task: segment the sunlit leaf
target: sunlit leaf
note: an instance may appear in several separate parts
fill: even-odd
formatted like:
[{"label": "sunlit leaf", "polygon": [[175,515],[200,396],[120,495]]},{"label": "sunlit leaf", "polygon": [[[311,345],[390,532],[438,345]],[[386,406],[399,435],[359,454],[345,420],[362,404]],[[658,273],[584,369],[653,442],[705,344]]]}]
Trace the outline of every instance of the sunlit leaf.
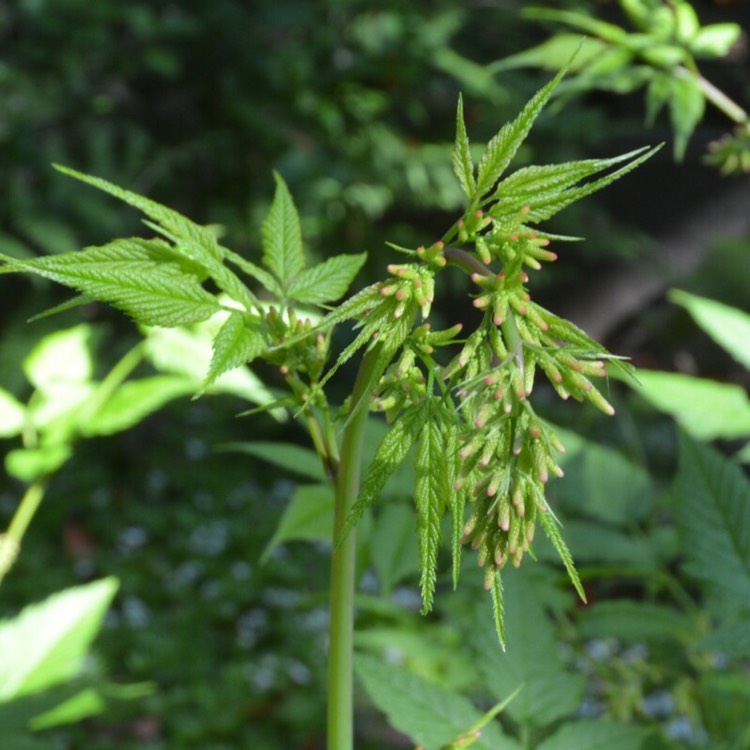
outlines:
[{"label": "sunlit leaf", "polygon": [[739,362],[750,371],[750,314],[738,309],[713,300],[693,295],[683,291],[675,290],[670,293],[670,299],[686,308],[698,325]]},{"label": "sunlit leaf", "polygon": [[336,301],[344,295],[367,258],[366,252],[355,255],[340,255],[329,258],[324,262],[303,270],[290,282],[288,289],[289,298],[303,303],[318,304]]},{"label": "sunlit leaf", "polygon": [[469,141],[465,125],[463,109],[463,98],[459,96],[458,105],[455,143],[453,153],[453,169],[466,195],[471,199],[476,189],[476,182],[474,174],[474,166],[471,154]]},{"label": "sunlit leaf", "polygon": [[305,266],[299,218],[295,205],[284,180],[278,173],[274,173],[276,189],[273,201],[262,225],[263,253],[263,262],[276,276],[283,288],[287,288],[294,278]]},{"label": "sunlit leaf", "polygon": [[204,382],[205,389],[214,383],[218,377],[227,372],[250,362],[268,348],[265,339],[259,330],[251,326],[245,316],[239,312],[231,312],[217,333],[213,341],[213,354],[206,378]]},{"label": "sunlit leaf", "polygon": [[63,591],[38,604],[27,607],[14,619],[0,622],[0,652],[4,657],[0,665],[0,700],[9,700],[15,697],[32,693],[72,678],[80,671],[84,657],[101,625],[104,615],[118,588],[118,582],[113,578],[106,578],[99,581]]},{"label": "sunlit leaf", "polygon": [[639,386],[635,384],[634,389],[656,408],[669,414],[692,436],[701,440],[710,440],[718,438],[730,439],[750,435],[750,401],[744,388],[738,385],[718,382],[708,379],[689,376],[679,373],[638,370]]},{"label": "sunlit leaf", "polygon": [[561,71],[529,101],[516,119],[504,125],[500,130],[489,142],[479,163],[476,190],[476,195],[480,197],[493,187],[512,160],[556,86],[563,76],[565,71]]},{"label": "sunlit leaf", "polygon": [[53,256],[47,256],[21,261],[8,259],[8,269],[15,271],[28,271],[73,288],[90,297],[109,303],[122,310],[140,323],[146,325],[177,326],[207,319],[221,308],[217,300],[205,290],[194,276],[183,271],[178,264],[162,260],[164,247],[160,242],[133,238],[114,241],[106,245]]}]

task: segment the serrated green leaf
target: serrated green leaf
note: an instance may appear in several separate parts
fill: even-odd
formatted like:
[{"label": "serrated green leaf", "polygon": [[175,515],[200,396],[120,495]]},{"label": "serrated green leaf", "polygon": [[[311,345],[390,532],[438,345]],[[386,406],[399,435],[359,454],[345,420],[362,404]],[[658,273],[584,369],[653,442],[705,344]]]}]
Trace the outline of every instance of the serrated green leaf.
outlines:
[{"label": "serrated green leaf", "polygon": [[144,325],[177,326],[207,319],[221,308],[213,295],[205,291],[195,277],[184,272],[178,264],[153,259],[164,254],[165,247],[158,241],[149,241],[132,238],[115,241],[106,245],[54,256],[46,256],[23,261],[8,260],[12,271],[29,271],[75,289],[88,296],[111,304]]},{"label": "serrated green leaf", "polygon": [[[403,668],[388,664],[369,656],[360,655],[355,658],[355,669],[368,694],[378,708],[386,714],[391,725],[408,736],[426,750],[440,750],[465,733],[470,728],[482,720],[482,714],[464,697],[430,682]],[[520,750],[520,746],[511,738],[504,736],[498,724],[490,723],[483,727],[481,737],[470,746],[476,750]]]},{"label": "serrated green leaf", "polygon": [[379,495],[389,478],[406,457],[427,419],[427,411],[419,405],[402,413],[380,443],[361,485],[359,496],[350,511],[345,521],[337,543],[340,544],[354,527],[365,511]]},{"label": "serrated green leaf", "polygon": [[726,305],[717,301],[693,295],[683,291],[675,290],[669,294],[671,300],[685,308],[701,328],[740,363],[750,370],[750,315],[740,309]]},{"label": "serrated green leaf", "polygon": [[242,442],[222,445],[221,450],[236,451],[257,457],[288,472],[301,475],[314,480],[323,481],[325,478],[320,459],[315,451],[293,444],[277,442]]},{"label": "serrated green leaf", "polygon": [[568,722],[554,734],[546,739],[538,746],[538,750],[598,750],[605,748],[609,750],[642,750],[649,731],[644,728],[628,724],[620,724],[604,719],[582,720]]},{"label": "serrated green leaf", "polygon": [[505,652],[498,648],[495,630],[489,620],[485,606],[478,607],[470,624],[472,636],[470,641],[476,657],[476,664],[491,695],[500,700],[523,684],[523,689],[508,707],[506,712],[517,722],[535,727],[546,726],[571,714],[579,707],[585,684],[582,676],[565,669],[558,639],[542,604],[544,600],[536,588],[538,584],[530,574],[521,569],[504,571],[503,580],[504,617],[508,648]]},{"label": "serrated green leaf", "polygon": [[705,98],[698,82],[693,77],[688,78],[672,77],[671,82],[672,91],[669,100],[669,104],[672,127],[675,135],[674,150],[674,158],[679,161],[683,159],[689,138],[702,118],[705,110]]},{"label": "serrated green leaf", "polygon": [[0,387],[0,437],[12,437],[18,434],[22,431],[26,418],[26,409],[13,395]]},{"label": "serrated green leaf", "polygon": [[184,377],[165,375],[159,375],[123,383],[105,403],[92,414],[88,414],[78,427],[83,436],[110,435],[130,428],[138,423],[170,401],[175,399],[194,394],[196,390],[196,381]]},{"label": "serrated green leaf", "polygon": [[262,224],[263,262],[276,276],[282,287],[286,289],[297,274],[301,272],[305,266],[299,218],[295,205],[284,180],[278,173],[274,173],[277,186],[272,204]]},{"label": "serrated green leaf", "polygon": [[[213,355],[212,342],[225,319],[226,311],[190,328],[183,327],[179,328],[144,327],[143,331],[146,337],[144,347],[147,358],[158,370],[190,377],[195,381],[195,392],[199,391],[204,380]],[[276,400],[274,394],[246,367],[240,367],[223,373],[208,389],[209,393],[223,393],[232,394],[259,404],[270,404]],[[274,416],[281,419],[282,415],[277,411]]]},{"label": "serrated green leaf", "polygon": [[740,38],[743,30],[739,24],[731,23],[720,23],[708,25],[700,29],[692,41],[690,47],[691,51],[697,56],[704,57],[722,57],[727,55]]},{"label": "serrated green leaf", "polygon": [[0,700],[6,701],[16,697],[40,691],[48,687],[72,678],[79,672],[84,657],[100,626],[105,613],[118,588],[118,582],[113,578],[107,578],[99,581],[63,591],[38,604],[27,607],[14,619],[0,622],[0,652],[4,657],[0,665]]},{"label": "serrated green leaf", "polygon": [[545,513],[539,513],[538,517],[548,538],[557,552],[564,566],[573,585],[582,601],[586,602],[586,597],[579,577],[574,564],[572,556],[560,532],[557,522],[549,511]]},{"label": "serrated green leaf", "polygon": [[213,341],[213,354],[207,375],[204,384],[204,388],[208,388],[224,373],[246,364],[250,362],[267,349],[267,344],[261,332],[251,327],[243,314],[239,312],[231,312],[217,333]]},{"label": "serrated green leaf", "polygon": [[179,251],[190,259],[200,264],[207,259],[221,260],[221,253],[215,235],[210,229],[197,225],[179,213],[158,203],[138,194],[121,188],[101,178],[90,176],[60,165],[54,164],[56,170],[106,192],[143,212],[153,221],[157,223],[157,227],[150,225],[175,242],[179,247]]},{"label": "serrated green leaf", "polygon": [[731,439],[750,435],[750,401],[744,388],[738,385],[718,382],[708,379],[689,376],[678,373],[638,370],[639,385],[634,385],[634,390],[656,408],[671,415],[692,437],[701,440],[712,440],[718,438]]},{"label": "serrated green leaf", "polygon": [[414,532],[415,524],[415,515],[413,510],[404,504],[388,504],[378,516],[370,541],[370,558],[379,580],[383,597],[389,597],[395,585],[405,578],[419,570],[419,556]]},{"label": "serrated green leaf", "polygon": [[454,172],[463,190],[470,199],[474,196],[476,189],[476,182],[474,174],[474,166],[470,150],[470,145],[465,125],[462,96],[459,95],[456,120],[456,132],[455,143],[452,157]]},{"label": "serrated green leaf", "polygon": [[[524,223],[532,224],[547,220],[565,208],[587,196],[602,189],[634,169],[655,154],[662,146],[658,146],[649,150],[645,147],[629,153],[613,160],[601,160],[606,162],[615,163],[624,159],[631,158],[630,162],[613,172],[600,178],[576,187],[570,187],[563,189],[553,190],[540,194],[528,201],[531,209],[523,218]],[[496,219],[505,214],[506,210],[504,203],[501,201],[489,211]]]},{"label": "serrated green leaf", "polygon": [[750,619],[746,615],[740,621],[718,627],[710,632],[702,639],[697,644],[700,649],[719,652],[727,656],[746,659],[750,657]]},{"label": "serrated green leaf", "polygon": [[505,653],[507,641],[505,622],[505,616],[504,593],[500,569],[493,568],[490,584],[490,589],[492,605],[493,619],[496,635],[500,646]]},{"label": "serrated green leaf", "polygon": [[515,120],[504,125],[500,130],[489,142],[479,163],[475,196],[479,198],[488,192],[500,177],[512,160],[553,91],[566,71],[562,70],[545,86],[535,94]]},{"label": "serrated green leaf", "polygon": [[451,471],[452,463],[446,453],[446,439],[443,428],[446,421],[439,410],[431,408],[429,402],[424,408],[427,413],[424,425],[420,432],[415,458],[415,473],[416,479],[414,496],[417,513],[417,534],[421,574],[422,613],[428,613],[432,607],[437,570],[438,555],[442,534],[442,520],[452,492]]},{"label": "serrated green leaf", "polygon": [[750,484],[740,468],[710,447],[699,444],[681,433],[679,452],[679,469],[672,488],[673,507],[681,537],[682,554],[687,561],[687,570],[711,589],[712,595],[720,595],[734,605],[750,601]]},{"label": "serrated green leaf", "polygon": [[698,623],[683,613],[671,607],[642,601],[620,600],[599,602],[581,611],[580,631],[585,638],[616,638],[626,643],[660,642],[667,641],[686,641],[696,634]]},{"label": "serrated green leaf", "polygon": [[342,255],[334,256],[319,264],[301,271],[290,283],[287,292],[289,298],[302,303],[317,304],[332,302],[341,298],[346,292],[366,260],[367,254],[362,253],[355,255]]},{"label": "serrated green leaf", "polygon": [[530,205],[533,211],[566,198],[566,193],[584,179],[624,161],[631,159],[645,150],[638,150],[608,159],[594,159],[550,165],[526,167],[518,170],[499,183],[493,197],[500,200],[489,212],[496,219],[515,218],[525,205]]},{"label": "serrated green leaf", "polygon": [[330,485],[318,484],[298,487],[291,501],[284,511],[277,527],[260,558],[260,562],[265,562],[277,546],[286,541],[319,541],[330,542],[333,533],[334,513],[334,491]]}]

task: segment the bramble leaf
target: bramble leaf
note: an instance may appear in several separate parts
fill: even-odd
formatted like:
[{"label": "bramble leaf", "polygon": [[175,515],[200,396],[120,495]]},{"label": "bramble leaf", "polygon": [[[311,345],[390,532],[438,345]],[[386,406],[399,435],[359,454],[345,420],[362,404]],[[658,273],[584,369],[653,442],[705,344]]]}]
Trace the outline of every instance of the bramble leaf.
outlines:
[{"label": "bramble leaf", "polygon": [[332,302],[341,298],[346,292],[355,277],[363,265],[367,256],[365,252],[357,255],[340,255],[329,258],[324,262],[303,270],[292,280],[288,287],[288,294],[289,298],[302,303],[317,304]]},{"label": "bramble leaf", "polygon": [[553,91],[566,71],[562,70],[545,86],[535,94],[515,120],[505,124],[495,136],[490,140],[484,153],[479,163],[476,190],[476,196],[481,197],[495,184],[512,160]]},{"label": "bramble leaf", "polygon": [[291,195],[282,177],[276,171],[274,175],[277,185],[273,201],[262,225],[263,262],[276,276],[282,287],[286,289],[297,274],[304,269],[306,263],[302,248],[301,228],[298,214]]},{"label": "bramble leaf", "polygon": [[171,327],[205,320],[222,308],[216,299],[204,289],[194,275],[186,273],[177,263],[164,260],[164,252],[167,247],[161,240],[119,239],[106,245],[53,256],[46,256],[25,260],[18,260],[0,256],[8,264],[2,268],[5,272],[28,271],[73,288],[88,296],[111,304],[129,315],[141,324]]},{"label": "bramble leaf", "polygon": [[243,314],[239,311],[230,313],[226,320],[217,333],[213,341],[213,354],[207,375],[203,387],[208,388],[223,373],[250,362],[267,348],[266,342],[261,332],[251,327]]},{"label": "bramble leaf", "polygon": [[457,115],[456,135],[453,153],[453,169],[464,191],[470,199],[474,196],[476,189],[476,182],[474,174],[474,166],[470,151],[470,146],[465,124],[463,110],[463,98],[459,95]]}]

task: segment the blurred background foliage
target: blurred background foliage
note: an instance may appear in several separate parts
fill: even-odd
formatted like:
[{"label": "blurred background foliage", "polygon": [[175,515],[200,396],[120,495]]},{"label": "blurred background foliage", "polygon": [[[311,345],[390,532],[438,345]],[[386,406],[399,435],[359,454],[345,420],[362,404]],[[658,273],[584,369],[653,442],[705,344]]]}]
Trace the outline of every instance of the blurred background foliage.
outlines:
[{"label": "blurred background foliage", "polygon": [[[375,280],[392,257],[386,239],[408,247],[432,241],[450,225],[461,198],[450,163],[458,91],[463,91],[469,132],[474,142],[486,141],[548,77],[544,72],[515,68],[493,76],[485,66],[548,39],[551,28],[520,18],[523,2],[392,1],[334,0],[97,2],[86,0],[0,0],[0,248],[11,256],[60,252],[140,231],[134,212],[59,175],[48,166],[56,161],[149,195],[200,222],[223,225],[228,245],[250,256],[260,254],[260,219],[272,198],[272,168],[284,174],[302,215],[307,244],[320,256],[368,250],[366,278]],[[3,584],[0,615],[82,579],[116,574],[122,587],[96,653],[114,679],[157,682],[155,694],[83,725],[48,734],[51,748],[322,748],[321,690],[325,661],[327,545],[283,541],[261,566],[258,560],[299,484],[281,465],[271,469],[251,457],[215,452],[216,444],[233,440],[297,440],[293,426],[262,417],[236,420],[237,402],[220,397],[172,405],[120,439],[83,442],[51,488],[16,568]],[[622,565],[634,561],[671,579],[678,558],[666,490],[676,466],[677,442],[674,423],[612,385],[620,419],[612,421],[549,401],[548,416],[605,445],[615,456],[575,457],[559,492],[562,508],[573,515],[571,545],[589,574],[592,598],[660,597],[665,591]],[[738,189],[700,161],[706,144],[725,133],[726,123],[710,113],[697,129],[682,165],[674,165],[667,149],[628,179],[563,214],[550,231],[586,236],[587,242],[564,248],[560,262],[537,281],[538,298],[563,315],[605,279],[637,264],[665,283],[677,275],[659,244],[724,192]],[[459,595],[446,595],[434,620],[416,616],[414,536],[396,534],[413,522],[395,486],[373,530],[363,530],[362,648],[405,655],[420,673],[478,695],[481,681],[471,660],[456,657],[461,638],[470,646],[478,580]],[[539,585],[569,648],[566,659],[595,684],[579,714],[667,722],[689,717],[670,734],[677,748],[703,737],[696,683],[712,678],[705,664],[696,664],[680,636],[650,658],[642,649],[650,634],[608,640],[600,620],[581,632],[571,591],[554,588],[549,570]],[[665,119],[647,131],[640,97],[601,92],[549,106],[520,156],[523,163],[602,156],[672,138]],[[748,375],[661,293],[605,330],[606,344],[640,364],[748,385]],[[25,398],[19,362],[36,340],[64,319],[26,323],[26,318],[65,297],[42,281],[6,277],[0,295],[0,383]],[[724,218],[707,211],[709,250],[682,281],[682,287],[747,309],[750,273],[748,232],[724,236]],[[98,353],[104,372],[138,335],[125,320],[96,305],[83,314],[104,328]],[[706,75],[740,102],[750,101],[747,53],[740,47],[732,57],[705,65]],[[585,504],[612,493],[611,476],[639,488],[640,511],[628,519],[628,493],[618,517]],[[730,720],[744,694],[728,677],[700,695],[706,716],[721,703]],[[705,0],[694,3],[702,21],[748,21],[746,4]],[[365,712],[362,747],[409,746]],[[616,2],[572,0],[547,4],[622,21]],[[0,512],[9,517],[21,490],[8,480],[0,495]],[[450,289],[441,303],[447,322],[456,322]],[[669,706],[644,710],[644,696],[656,693]]]}]

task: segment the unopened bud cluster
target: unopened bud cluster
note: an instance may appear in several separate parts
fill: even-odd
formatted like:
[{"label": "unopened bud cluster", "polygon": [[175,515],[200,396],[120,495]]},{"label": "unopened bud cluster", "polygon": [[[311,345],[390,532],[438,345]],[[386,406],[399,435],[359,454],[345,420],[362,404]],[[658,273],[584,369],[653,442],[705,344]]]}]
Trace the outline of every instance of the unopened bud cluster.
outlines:
[{"label": "unopened bud cluster", "polygon": [[308,335],[313,332],[314,325],[309,318],[298,318],[293,308],[289,306],[282,314],[276,306],[270,306],[263,320],[270,340],[277,348],[269,350],[264,356],[266,360],[278,366],[281,373],[294,393],[305,401],[310,388],[298,377],[304,374],[311,385],[317,383],[327,362],[329,351],[329,336],[321,332],[316,332],[312,338]]}]

